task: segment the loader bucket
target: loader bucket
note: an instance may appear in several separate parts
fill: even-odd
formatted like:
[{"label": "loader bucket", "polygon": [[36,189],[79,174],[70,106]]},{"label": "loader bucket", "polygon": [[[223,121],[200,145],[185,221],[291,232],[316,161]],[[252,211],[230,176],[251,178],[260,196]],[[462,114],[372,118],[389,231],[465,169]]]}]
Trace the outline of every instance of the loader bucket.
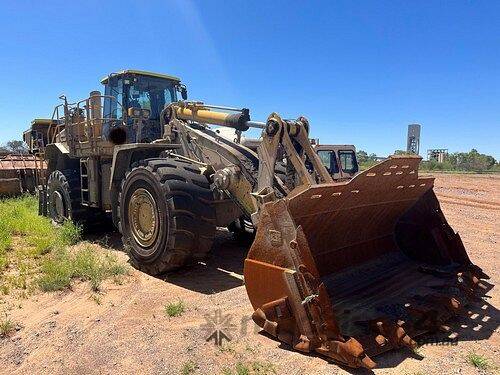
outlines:
[{"label": "loader bucket", "polygon": [[0,157],[0,197],[13,196],[19,195],[23,193],[34,193],[36,189],[37,175],[37,165],[39,169],[46,164],[32,155],[13,155],[15,154],[2,157]]},{"label": "loader bucket", "polygon": [[418,166],[421,158],[416,156],[394,156],[357,175],[348,182],[330,183],[297,188],[285,198],[265,204],[262,208],[255,240],[245,261],[244,275],[247,292],[254,309],[253,320],[269,334],[301,351],[315,351],[347,366],[371,368],[376,365],[371,357],[393,348],[416,346],[415,336],[440,329],[448,319],[460,313],[466,304],[485,290],[480,278],[487,278],[480,268],[472,264],[459,237],[446,222],[433,191],[433,177],[418,177]]}]

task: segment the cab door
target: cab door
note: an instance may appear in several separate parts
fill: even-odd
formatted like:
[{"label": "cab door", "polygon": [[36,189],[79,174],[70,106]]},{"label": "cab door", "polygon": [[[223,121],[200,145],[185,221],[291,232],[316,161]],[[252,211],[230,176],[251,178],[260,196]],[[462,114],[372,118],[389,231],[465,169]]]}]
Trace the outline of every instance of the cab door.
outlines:
[{"label": "cab door", "polygon": [[350,180],[359,170],[359,169],[356,157],[356,151],[354,145],[319,145],[314,148],[322,162],[334,180],[337,181]]},{"label": "cab door", "polygon": [[344,179],[352,179],[359,170],[359,168],[356,157],[355,149],[343,148],[337,149],[337,156],[339,161],[341,178]]},{"label": "cab door", "polygon": [[321,147],[316,150],[317,153],[320,158],[322,163],[325,167],[334,180],[339,180],[341,177],[337,155],[335,150],[330,149]]}]

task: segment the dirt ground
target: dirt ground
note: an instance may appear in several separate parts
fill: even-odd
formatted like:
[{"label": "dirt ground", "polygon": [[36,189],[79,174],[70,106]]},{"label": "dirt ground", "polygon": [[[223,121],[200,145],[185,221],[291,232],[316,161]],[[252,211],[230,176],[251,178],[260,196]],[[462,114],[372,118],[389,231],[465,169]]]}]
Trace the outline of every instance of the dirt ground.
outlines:
[{"label": "dirt ground", "polygon": [[[221,232],[211,257],[204,262],[160,279],[133,270],[120,286],[108,281],[98,298],[92,297],[88,283],[79,283],[66,292],[40,293],[27,299],[14,301],[2,296],[4,305],[14,307],[8,314],[19,326],[19,330],[8,338],[0,339],[0,374],[179,374],[188,361],[197,374],[222,374],[225,368],[235,372],[237,363],[250,364],[256,362],[281,374],[363,374],[369,371],[342,368],[314,355],[307,356],[296,352],[257,331],[249,317],[252,312],[242,281],[242,266],[247,248],[237,245],[227,233]],[[499,236],[500,230],[500,176],[438,174],[435,190],[442,203],[443,210],[451,226],[460,233],[472,260],[491,276],[491,284],[500,282]],[[453,322],[459,333],[457,345],[447,346],[425,345],[416,352],[403,350],[386,353],[375,358],[378,364],[374,374],[471,374],[486,373],[468,364],[467,355],[473,351],[489,359],[492,366],[485,372],[494,373],[498,371],[500,348],[498,321],[499,292],[497,287],[488,292],[490,297],[470,308],[478,313]],[[232,341],[221,348],[206,340],[210,320],[219,312]],[[180,317],[168,317],[165,313],[166,304],[181,300],[185,303],[186,311]],[[125,259],[118,236],[114,234],[110,239],[112,246],[119,255]]]}]

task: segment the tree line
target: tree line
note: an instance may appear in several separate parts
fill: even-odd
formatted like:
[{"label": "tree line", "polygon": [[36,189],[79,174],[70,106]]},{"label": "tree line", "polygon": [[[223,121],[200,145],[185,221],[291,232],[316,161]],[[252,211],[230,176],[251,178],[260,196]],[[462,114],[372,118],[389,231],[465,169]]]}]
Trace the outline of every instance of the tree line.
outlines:
[{"label": "tree line", "polygon": [[[439,162],[434,160],[424,160],[421,164],[421,169],[426,170],[459,171],[484,172],[500,172],[500,163],[493,156],[480,153],[475,149],[468,152],[460,152],[450,153],[445,156],[443,162]],[[357,155],[358,162],[363,169],[369,167],[377,162],[377,158],[375,154],[369,154],[363,150],[359,150],[356,155]],[[408,154],[407,152],[402,150],[396,150],[393,154],[400,155]]]},{"label": "tree line", "polygon": [[12,140],[7,142],[6,141],[5,145],[0,145],[0,155],[11,154],[27,154],[28,152],[28,148],[25,142],[18,140]]},{"label": "tree line", "polygon": [[448,154],[444,157],[444,161],[440,163],[434,160],[424,161],[422,164],[423,167],[430,170],[445,170],[468,171],[484,172],[491,171],[500,171],[500,165],[494,157],[490,155],[479,153],[475,148],[468,152],[457,152]]}]

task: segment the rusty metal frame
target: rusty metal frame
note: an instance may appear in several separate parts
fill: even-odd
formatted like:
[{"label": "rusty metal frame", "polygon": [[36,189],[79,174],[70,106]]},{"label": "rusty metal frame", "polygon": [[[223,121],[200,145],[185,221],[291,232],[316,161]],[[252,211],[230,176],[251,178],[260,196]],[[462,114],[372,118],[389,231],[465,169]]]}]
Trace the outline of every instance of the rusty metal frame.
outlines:
[{"label": "rusty metal frame", "polygon": [[[416,345],[415,336],[445,328],[447,320],[463,312],[463,307],[486,292],[487,288],[482,279],[488,278],[468,257],[459,236],[448,225],[432,192],[433,178],[418,177],[417,168],[421,158],[409,156],[395,156],[361,173],[349,182],[316,184],[306,189],[297,188],[285,198],[263,204],[260,211],[260,220],[255,239],[245,261],[244,275],[247,292],[254,309],[253,320],[268,333],[298,350],[308,352],[314,351],[350,367],[374,368],[376,364],[372,357],[385,351],[405,346],[413,349]],[[356,264],[367,262],[367,256],[378,257],[381,250],[395,252],[398,245],[394,243],[394,225],[406,211],[417,204],[423,205],[419,210],[427,216],[422,219],[439,249],[436,253],[429,249],[429,256],[438,259],[443,256],[454,266],[446,271],[422,263],[413,271],[423,275],[425,293],[420,295],[411,290],[399,297],[404,314],[398,319],[379,314],[359,323],[366,324],[369,333],[350,336],[344,332],[336,308],[335,291],[327,290],[325,277],[329,272],[340,273]],[[336,253],[325,253],[326,246],[335,246]],[[342,263],[346,256],[351,263]],[[376,221],[370,220],[371,215],[375,215]]]}]

